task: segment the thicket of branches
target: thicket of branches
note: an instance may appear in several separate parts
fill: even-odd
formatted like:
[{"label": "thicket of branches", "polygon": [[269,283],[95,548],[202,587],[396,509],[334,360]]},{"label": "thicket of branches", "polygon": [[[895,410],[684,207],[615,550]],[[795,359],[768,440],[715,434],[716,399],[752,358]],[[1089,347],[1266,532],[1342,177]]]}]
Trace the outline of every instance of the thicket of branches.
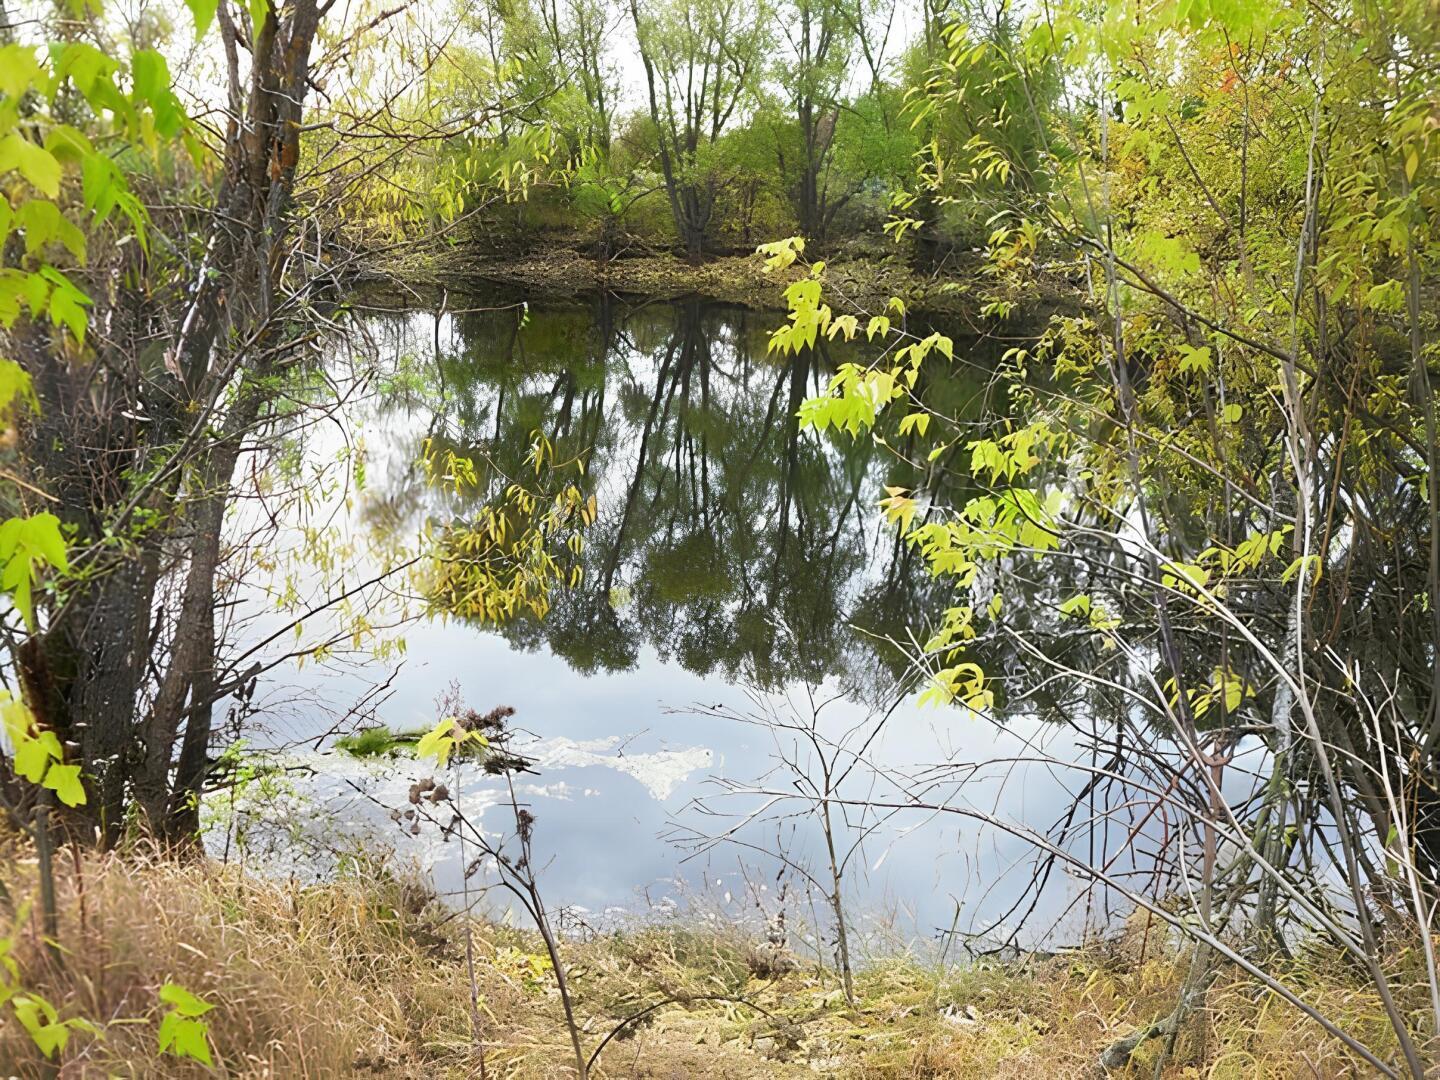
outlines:
[{"label": "thicket of branches", "polygon": [[[1401,3],[1359,8],[1308,5],[1160,6],[1138,21],[1081,7],[1037,12],[1012,39],[982,38],[955,24],[919,107],[931,117],[967,106],[967,80],[982,74],[1024,109],[1042,152],[1028,159],[1006,143],[1004,125],[965,144],[972,168],[930,146],[908,199],[988,206],[993,229],[977,331],[1001,339],[1046,274],[1067,273],[1087,302],[1083,314],[1056,318],[1038,339],[1015,335],[994,380],[996,408],[976,425],[929,410],[923,386],[963,359],[963,343],[904,331],[896,313],[849,312],[826,292],[823,266],[789,289],[790,321],[774,338],[782,352],[864,329],[887,344],[872,364],[841,367],[826,394],[805,404],[802,423],[851,435],[874,428],[927,479],[884,500],[887,515],[958,593],[953,606],[910,646],[934,697],[992,715],[1041,715],[1075,727],[1086,753],[1060,764],[1076,778],[1077,804],[1049,833],[988,820],[1027,836],[1043,854],[1150,910],[1195,944],[1191,973],[1174,1013],[1106,1052],[1107,1065],[1122,1064],[1145,1038],[1174,1035],[1223,962],[1236,963],[1294,1002],[1266,965],[1318,933],[1341,946],[1378,989],[1391,1024],[1393,1049],[1355,1047],[1385,1074],[1425,1075],[1440,1019],[1435,947],[1437,786],[1440,537],[1436,521],[1434,148],[1438,38],[1429,8]],[[872,802],[980,817],[943,771],[896,779],[894,797]],[[770,245],[772,267],[796,262],[799,243]],[[1037,84],[1061,87],[1052,105],[1030,91]],[[900,212],[894,232],[922,226]]]},{"label": "thicket of branches", "polygon": [[[113,844],[135,825],[171,843],[194,837],[201,794],[215,779],[216,706],[249,701],[257,677],[274,665],[345,640],[373,640],[363,587],[323,552],[314,552],[323,583],[315,604],[352,615],[301,641],[274,635],[241,650],[230,607],[245,571],[265,550],[279,505],[309,498],[304,480],[274,468],[281,441],[321,422],[364,386],[339,382],[318,363],[323,348],[363,332],[348,315],[343,291],[359,264],[345,216],[364,206],[366,221],[394,244],[405,220],[456,221],[526,182],[521,149],[490,152],[511,102],[490,82],[466,101],[435,105],[421,85],[435,76],[439,46],[402,11],[337,12],[332,3],[301,1],[282,5],[197,4],[183,31],[149,8],[39,7],[9,18],[4,52],[4,268],[0,293],[11,444],[3,496],[11,530],[5,587],[16,602],[3,624],[10,689],[31,715],[12,732],[11,753],[38,731],[57,762],[83,770],[84,798],[66,812],[75,833]],[[5,776],[4,799],[26,821],[33,805],[51,798],[41,770]],[[166,53],[212,79],[173,80]],[[387,35],[394,52],[373,51]]]}]

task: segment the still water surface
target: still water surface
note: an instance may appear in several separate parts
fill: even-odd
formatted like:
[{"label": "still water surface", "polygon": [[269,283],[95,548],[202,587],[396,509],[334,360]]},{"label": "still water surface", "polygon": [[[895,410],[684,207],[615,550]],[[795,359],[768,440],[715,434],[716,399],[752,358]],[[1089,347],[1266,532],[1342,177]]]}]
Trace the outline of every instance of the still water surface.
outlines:
[{"label": "still water surface", "polygon": [[[482,295],[458,313],[374,312],[365,323],[374,345],[362,361],[337,354],[329,378],[348,399],[330,420],[297,434],[288,468],[304,499],[280,512],[283,545],[325,552],[330,575],[266,565],[236,611],[248,643],[287,631],[295,606],[334,596],[333,566],[350,566],[346,581],[363,580],[383,562],[377,551],[474,510],[427,482],[420,460],[426,441],[484,455],[507,471],[521,470],[534,430],[544,430],[564,454],[590,450],[586,490],[597,495],[598,519],[587,533],[582,585],[556,593],[550,614],[484,630],[455,620],[420,620],[403,626],[404,654],[335,651],[267,671],[256,694],[255,743],[285,748],[297,795],[286,828],[328,845],[350,837],[423,862],[446,891],[460,888],[459,854],[433,836],[409,837],[385,815],[421,771],[413,762],[378,771],[332,751],[329,735],[380,721],[400,730],[434,723],[437,696],[453,683],[470,706],[512,705],[538,765],[520,788],[535,814],[548,900],[594,922],[609,913],[699,904],[727,918],[787,911],[792,922],[813,916],[802,870],[824,877],[814,821],[793,804],[741,828],[730,843],[696,849],[696,835],[722,833],[765,800],[723,793],[724,782],[795,790],[783,757],[814,773],[818,758],[802,739],[713,715],[717,707],[806,719],[823,700],[821,731],[867,749],[841,795],[896,801],[913,772],[968,779],[947,793],[959,804],[1044,827],[1070,803],[1072,783],[1039,764],[998,763],[972,773],[970,763],[1034,755],[1037,746],[1064,744],[1064,733],[1023,714],[1000,725],[957,709],[920,709],[913,700],[902,643],[951,603],[875,510],[886,484],[918,485],[924,479],[875,441],[800,433],[794,414],[847,355],[838,347],[793,360],[766,355],[766,335],[780,318],[707,303],[629,303],[607,298],[566,306],[516,306]],[[956,816],[909,811],[878,820],[849,808],[843,850],[859,842],[848,867],[861,934],[927,942],[944,928],[976,929],[1003,918],[1033,874],[1026,843]],[[955,417],[978,415],[986,380],[960,364],[926,390],[930,403]],[[1049,887],[1033,926],[1078,928],[1070,884]],[[237,534],[282,503],[277,495],[242,515]],[[498,803],[498,787],[476,780],[471,805]],[[484,811],[486,827],[505,831],[509,809],[497,804]],[[388,601],[415,604],[392,579]],[[791,855],[791,871],[766,853],[780,846]],[[335,609],[300,629],[313,637]]]}]

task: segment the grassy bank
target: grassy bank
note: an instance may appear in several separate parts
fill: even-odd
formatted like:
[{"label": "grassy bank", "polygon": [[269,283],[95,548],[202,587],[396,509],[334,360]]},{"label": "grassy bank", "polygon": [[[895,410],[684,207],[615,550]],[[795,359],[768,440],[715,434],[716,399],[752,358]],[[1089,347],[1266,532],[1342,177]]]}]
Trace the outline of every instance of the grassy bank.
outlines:
[{"label": "grassy bank", "polygon": [[[73,1030],[60,1076],[206,1076],[202,1066],[158,1054],[159,987],[173,981],[215,1006],[205,1015],[217,1073],[232,1077],[466,1077],[479,1075],[471,1045],[463,925],[421,885],[375,867],[359,867],[347,879],[312,888],[266,882],[211,863],[65,854],[59,872],[58,957],[47,951],[34,913],[14,927],[12,955],[24,993],[44,995],[63,1018],[84,1018],[95,1030]],[[587,1054],[604,1044],[594,1075],[608,1077],[1078,1077],[1098,1075],[1096,1055],[1109,1041],[1169,1011],[1184,967],[1157,935],[1135,928],[1120,940],[1080,953],[1010,965],[973,965],[945,970],[904,957],[873,963],[857,977],[857,1008],[849,1009],[831,971],[782,964],[744,933],[691,919],[637,925],[630,930],[572,938],[564,946]],[[1167,1077],[1366,1076],[1341,1046],[1285,1005],[1244,982],[1220,980],[1179,1042]],[[572,1076],[565,1026],[541,943],[525,932],[479,921],[472,926],[489,1077]],[[1374,1046],[1386,1045],[1384,1014],[1356,973],[1323,955],[1297,959],[1287,973],[1292,985]],[[11,847],[3,855],[4,922],[11,926],[36,897],[36,867],[26,851]],[[0,1061],[20,1077],[45,1075],[28,1036],[9,1016],[0,1033]],[[1162,1039],[1140,1051],[1130,1072],[1145,1076]]]}]

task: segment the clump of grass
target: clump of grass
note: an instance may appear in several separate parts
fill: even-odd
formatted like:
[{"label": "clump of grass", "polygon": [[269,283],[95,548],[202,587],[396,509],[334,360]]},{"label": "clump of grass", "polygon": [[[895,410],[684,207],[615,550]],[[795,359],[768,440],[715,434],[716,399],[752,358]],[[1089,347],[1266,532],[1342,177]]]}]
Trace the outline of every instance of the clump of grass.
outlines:
[{"label": "clump of grass", "polygon": [[[310,887],[267,881],[200,859],[180,862],[135,850],[122,855],[68,854],[59,869],[59,961],[46,950],[33,917],[20,927],[14,954],[24,987],[96,1026],[96,1035],[78,1030],[65,1051],[65,1076],[202,1076],[199,1067],[158,1053],[159,987],[171,980],[216,1005],[207,1017],[219,1072],[233,1077],[471,1077],[477,1075],[459,916],[441,906],[420,879],[362,858],[339,880]],[[1046,959],[945,969],[906,955],[870,964],[856,973],[857,1009],[847,1007],[835,973],[812,965],[765,978],[751,961],[755,940],[734,924],[697,920],[636,923],[622,930],[568,937],[563,944],[587,1053],[596,1054],[596,1077],[843,1077],[870,1080],[1095,1076],[1097,1052],[1115,1037],[1170,1011],[1186,968],[1185,956],[1164,948],[1122,959],[1103,947]],[[1165,1076],[1266,1077],[1365,1075],[1355,1058],[1308,1020],[1242,977],[1218,979],[1165,1069]],[[488,1075],[515,1079],[569,1076],[568,1039],[543,946],[535,934],[482,920],[473,924]],[[1283,972],[1288,983],[1378,1050],[1387,1047],[1383,1013],[1360,973],[1326,949],[1301,950]],[[36,891],[34,856],[14,842],[0,844],[0,936]],[[41,1059],[17,1023],[0,1024],[0,1060],[21,1076],[40,1075]],[[1146,1044],[1131,1070],[1147,1076],[1159,1045]],[[1402,953],[1395,959],[1399,975],[1417,960]]]},{"label": "clump of grass", "polygon": [[337,750],[358,758],[378,758],[391,756],[402,751],[412,750],[421,733],[417,732],[397,732],[384,725],[376,725],[336,738],[334,745]]},{"label": "clump of grass", "polygon": [[[65,1057],[87,1075],[154,1076],[186,1071],[173,1059],[160,1056],[155,1033],[162,1009],[157,997],[160,985],[173,980],[216,1006],[207,1016],[218,1065],[231,1076],[347,1076],[366,1055],[403,1055],[404,1048],[450,1029],[449,1013],[462,1031],[464,1012],[442,962],[450,943],[438,932],[427,893],[401,878],[382,874],[310,889],[267,882],[201,860],[179,863],[141,852],[123,856],[77,855],[65,861],[59,884],[59,960],[43,949],[34,924],[21,928],[15,956],[25,990],[45,996],[64,1017],[80,1017],[97,1026],[98,1036],[76,1032]],[[36,891],[33,865],[19,849],[4,852],[0,875],[17,906]],[[41,1060],[24,1032],[11,1023],[0,1029],[0,1060],[22,1064],[32,1076]],[[4,920],[15,920],[16,908],[5,904]]]}]

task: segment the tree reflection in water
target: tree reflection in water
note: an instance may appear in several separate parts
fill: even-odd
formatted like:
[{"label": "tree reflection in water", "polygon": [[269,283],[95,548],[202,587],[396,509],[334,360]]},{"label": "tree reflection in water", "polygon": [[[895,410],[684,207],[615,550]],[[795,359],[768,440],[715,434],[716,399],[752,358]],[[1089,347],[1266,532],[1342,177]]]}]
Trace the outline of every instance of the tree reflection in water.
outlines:
[{"label": "tree reflection in water", "polygon": [[[855,441],[800,431],[795,416],[804,397],[821,391],[837,361],[864,358],[858,347],[829,344],[793,360],[766,353],[768,332],[780,317],[696,300],[630,306],[602,297],[587,306],[469,311],[422,330],[411,315],[377,319],[376,334],[413,359],[412,379],[386,395],[382,408],[418,416],[425,436],[485,460],[506,476],[518,474],[537,428],[551,437],[561,458],[589,451],[584,490],[597,495],[600,515],[588,532],[582,584],[557,592],[545,619],[518,618],[500,630],[518,648],[546,647],[582,672],[626,670],[646,645],[694,673],[765,689],[797,681],[813,685],[832,679],[854,696],[873,700],[906,674],[905,656],[885,639],[947,607],[945,596],[873,509],[887,483],[923,488],[925,477],[867,436]],[[441,524],[467,512],[452,495],[425,489],[416,472],[393,471],[367,509],[373,523],[397,524],[421,513]],[[927,390],[936,407],[956,417],[977,414],[984,379],[959,366]]]}]

